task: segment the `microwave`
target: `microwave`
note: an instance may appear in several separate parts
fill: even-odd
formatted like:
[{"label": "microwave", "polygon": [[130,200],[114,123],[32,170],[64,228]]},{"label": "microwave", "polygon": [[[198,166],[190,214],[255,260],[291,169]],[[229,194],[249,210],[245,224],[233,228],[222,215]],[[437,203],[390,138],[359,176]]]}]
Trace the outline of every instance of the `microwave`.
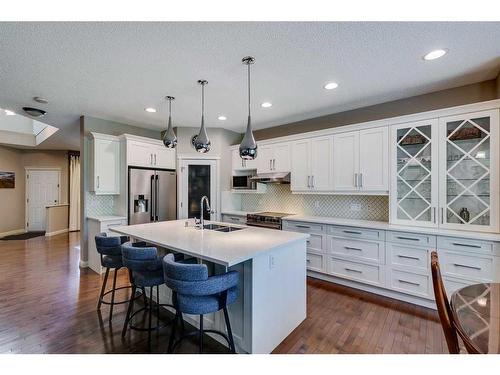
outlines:
[{"label": "microwave", "polygon": [[232,189],[236,189],[255,190],[256,188],[256,182],[251,180],[252,176],[250,175],[243,175],[239,176],[232,176]]}]

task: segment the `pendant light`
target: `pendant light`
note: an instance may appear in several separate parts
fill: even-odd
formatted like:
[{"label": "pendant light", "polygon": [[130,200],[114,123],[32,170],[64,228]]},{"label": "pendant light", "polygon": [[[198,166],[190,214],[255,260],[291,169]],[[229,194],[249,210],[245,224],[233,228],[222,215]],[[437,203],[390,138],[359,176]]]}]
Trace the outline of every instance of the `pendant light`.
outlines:
[{"label": "pendant light", "polygon": [[177,145],[177,138],[175,133],[173,129],[171,115],[171,107],[172,101],[176,99],[175,98],[171,96],[166,96],[165,99],[168,100],[169,104],[169,111],[168,126],[163,138],[163,142],[166,147],[169,148],[175,148]]},{"label": "pendant light", "polygon": [[198,135],[192,138],[192,143],[197,152],[204,153],[208,152],[210,149],[211,143],[209,139],[205,128],[204,121],[204,88],[209,82],[205,80],[198,80],[198,84],[200,84],[202,89],[202,109],[201,124],[200,131]]},{"label": "pendant light", "polygon": [[249,160],[254,160],[257,156],[257,144],[253,135],[251,124],[250,101],[250,65],[255,64],[255,58],[248,56],[242,59],[243,64],[247,65],[248,69],[248,118],[246,131],[241,143],[239,147],[239,154],[242,159]]}]

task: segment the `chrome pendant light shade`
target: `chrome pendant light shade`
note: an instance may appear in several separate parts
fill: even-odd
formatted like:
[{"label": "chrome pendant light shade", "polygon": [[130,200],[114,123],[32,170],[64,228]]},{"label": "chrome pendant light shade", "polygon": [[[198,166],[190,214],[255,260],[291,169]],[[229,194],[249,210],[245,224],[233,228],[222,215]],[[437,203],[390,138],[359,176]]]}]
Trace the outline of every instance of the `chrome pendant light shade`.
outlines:
[{"label": "chrome pendant light shade", "polygon": [[246,131],[241,143],[239,147],[239,154],[242,159],[249,160],[254,160],[257,156],[257,144],[254,137],[251,125],[250,100],[250,65],[255,64],[255,58],[248,56],[242,59],[243,64],[247,65],[248,69],[248,118]]},{"label": "chrome pendant light shade", "polygon": [[165,100],[168,100],[169,104],[169,111],[168,126],[163,138],[163,142],[166,147],[169,148],[175,148],[177,145],[177,138],[173,128],[171,116],[171,106],[172,100],[175,100],[175,98],[171,96],[166,96]]},{"label": "chrome pendant light shade", "polygon": [[197,152],[206,153],[210,150],[211,144],[206,131],[204,121],[204,88],[209,82],[205,80],[198,80],[198,82],[202,88],[202,108],[201,125],[199,134],[197,136],[193,137],[192,141],[193,145]]}]

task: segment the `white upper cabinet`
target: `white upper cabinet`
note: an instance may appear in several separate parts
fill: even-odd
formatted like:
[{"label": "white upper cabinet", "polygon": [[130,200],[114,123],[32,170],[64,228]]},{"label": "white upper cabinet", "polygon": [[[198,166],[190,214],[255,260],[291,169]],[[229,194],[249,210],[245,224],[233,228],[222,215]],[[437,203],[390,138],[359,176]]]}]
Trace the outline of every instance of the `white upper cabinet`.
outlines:
[{"label": "white upper cabinet", "polygon": [[258,155],[257,159],[251,160],[245,160],[240,157],[239,152],[239,148],[237,148],[230,151],[232,152],[231,157],[232,155],[232,170],[235,171],[253,170],[257,169],[258,158],[260,157],[260,149],[258,149]]},{"label": "white upper cabinet", "polygon": [[359,132],[359,158],[360,190],[367,191],[389,191],[388,153],[389,155],[388,144],[388,127],[381,127],[383,128],[367,129]]},{"label": "white upper cabinet", "polygon": [[334,165],[333,170],[333,183],[335,192],[348,192],[352,191],[359,192],[375,192],[384,193],[389,190],[388,182],[389,178],[388,165],[388,133],[387,126],[365,130],[336,134],[334,135],[333,156]]},{"label": "white upper cabinet", "polygon": [[90,176],[91,174],[90,189],[97,195],[115,195],[120,193],[120,143],[118,138],[113,136],[95,133],[91,133],[90,158]]},{"label": "white upper cabinet", "polygon": [[344,133],[334,135],[333,154],[333,185],[335,191],[353,191],[358,189],[359,147],[359,131]]},{"label": "white upper cabinet", "polygon": [[176,156],[175,149],[166,148],[161,141],[140,137],[132,137],[126,134],[125,138],[127,151],[127,165],[132,166],[152,168],[171,169],[176,169]]},{"label": "white upper cabinet", "polygon": [[262,146],[258,148],[257,165],[257,172],[260,173],[286,172],[290,172],[291,168],[290,157],[290,143],[277,143]]},{"label": "white upper cabinet", "polygon": [[296,141],[292,144],[291,159],[291,191],[307,191],[311,192],[318,191],[329,191],[333,190],[333,175],[332,171],[333,167],[333,136],[326,136]]},{"label": "white upper cabinet", "polygon": [[438,226],[438,143],[438,123],[436,119],[427,120],[394,125],[391,130],[391,167],[392,173],[390,197],[391,213],[391,222],[398,224],[424,226]]},{"label": "white upper cabinet", "polygon": [[498,110],[488,110],[393,126],[391,134],[391,162],[392,176],[390,200],[391,204],[391,223],[438,227],[446,229],[498,232],[499,188],[499,146],[498,139],[499,117]]}]

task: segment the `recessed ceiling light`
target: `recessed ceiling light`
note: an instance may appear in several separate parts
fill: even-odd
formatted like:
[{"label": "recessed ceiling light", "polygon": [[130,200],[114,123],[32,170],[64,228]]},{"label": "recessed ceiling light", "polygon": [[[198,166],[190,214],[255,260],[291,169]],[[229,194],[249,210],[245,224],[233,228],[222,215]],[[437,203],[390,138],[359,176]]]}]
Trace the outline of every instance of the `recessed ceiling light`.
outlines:
[{"label": "recessed ceiling light", "polygon": [[324,85],[324,89],[329,90],[330,90],[334,89],[338,87],[338,84],[335,82],[330,82]]},{"label": "recessed ceiling light", "polygon": [[7,116],[11,116],[15,115],[15,112],[14,112],[10,110],[5,109],[4,111]]},{"label": "recessed ceiling light", "polygon": [[37,108],[29,107],[24,107],[22,108],[24,112],[33,117],[44,117],[47,112],[43,110]]},{"label": "recessed ceiling light", "polygon": [[261,107],[265,108],[269,108],[272,107],[272,103],[268,102],[263,102],[261,105]]},{"label": "recessed ceiling light", "polygon": [[150,107],[143,109],[147,112],[151,113],[155,113],[158,111],[154,108]]},{"label": "recessed ceiling light", "polygon": [[224,121],[227,120],[227,117],[222,115],[218,117],[218,120]]},{"label": "recessed ceiling light", "polygon": [[428,61],[437,59],[445,55],[448,51],[444,49],[439,49],[432,51],[427,54],[423,57],[423,59]]}]

